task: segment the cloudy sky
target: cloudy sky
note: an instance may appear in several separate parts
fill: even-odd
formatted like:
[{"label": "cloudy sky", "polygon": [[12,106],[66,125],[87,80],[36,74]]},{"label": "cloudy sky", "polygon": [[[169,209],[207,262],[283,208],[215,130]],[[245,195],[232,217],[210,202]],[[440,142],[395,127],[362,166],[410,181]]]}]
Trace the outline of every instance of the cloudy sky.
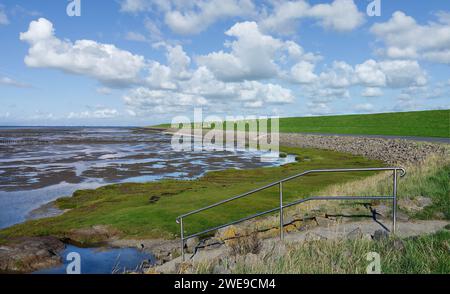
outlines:
[{"label": "cloudy sky", "polygon": [[193,107],[202,107],[205,113],[223,116],[259,115],[299,116],[403,111],[450,108],[450,6],[447,0],[381,0],[381,16],[368,16],[367,11],[368,0],[305,0],[289,1],[267,0],[112,0],[81,0],[81,16],[69,17],[65,9],[69,2],[61,0],[33,1],[18,1],[0,0],[0,125],[145,125],[170,121],[176,115],[193,116]]}]

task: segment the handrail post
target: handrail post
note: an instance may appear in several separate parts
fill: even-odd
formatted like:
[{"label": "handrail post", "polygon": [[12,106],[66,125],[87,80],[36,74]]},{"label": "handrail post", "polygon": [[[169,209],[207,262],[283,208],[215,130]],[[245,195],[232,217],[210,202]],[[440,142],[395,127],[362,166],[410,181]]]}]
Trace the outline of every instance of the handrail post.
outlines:
[{"label": "handrail post", "polygon": [[184,244],[185,246],[184,233],[183,218],[180,218],[180,227],[181,233],[180,231],[181,241],[181,252],[182,260],[183,262],[185,261]]},{"label": "handrail post", "polygon": [[393,174],[393,199],[392,216],[393,220],[392,221],[392,231],[395,236],[396,231],[396,227],[397,209],[397,169],[394,169]]},{"label": "handrail post", "polygon": [[283,240],[284,238],[284,227],[283,210],[283,189],[282,182],[279,183],[279,187],[280,205],[280,239]]}]

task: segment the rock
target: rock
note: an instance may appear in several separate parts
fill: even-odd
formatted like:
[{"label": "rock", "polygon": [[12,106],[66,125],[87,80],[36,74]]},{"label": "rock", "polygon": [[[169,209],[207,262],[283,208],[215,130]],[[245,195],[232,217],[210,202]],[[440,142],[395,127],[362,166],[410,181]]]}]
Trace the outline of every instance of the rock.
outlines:
[{"label": "rock", "polygon": [[[387,206],[383,204],[379,204],[381,205],[374,206],[373,209],[374,209],[376,213],[376,217],[378,220],[387,219],[392,219],[392,208],[391,206]],[[410,219],[408,215],[402,212],[397,209],[397,221],[409,221],[409,219]]]},{"label": "rock", "polygon": [[179,245],[175,247],[171,244],[167,246],[154,246],[146,247],[146,251],[152,253],[158,261],[163,263],[173,259],[174,256],[178,255],[180,250]]},{"label": "rock", "polygon": [[181,257],[180,257],[178,258],[177,258],[168,262],[164,263],[161,265],[154,266],[152,272],[159,273],[169,274],[173,274],[177,273],[181,263]]},{"label": "rock", "polygon": [[224,241],[235,238],[238,236],[238,229],[234,226],[229,226],[218,230],[216,234],[216,238],[217,238]]},{"label": "rock", "polygon": [[290,233],[293,232],[298,231],[297,227],[295,225],[291,224],[284,226],[284,230],[286,233]]},{"label": "rock", "polygon": [[375,231],[372,237],[372,239],[376,241],[380,241],[387,240],[389,238],[389,234],[386,230],[382,230],[380,229]]},{"label": "rock", "polygon": [[375,210],[376,214],[376,218],[378,219],[385,218],[389,216],[391,212],[391,207],[387,207],[386,205],[382,204],[375,206],[372,208]]},{"label": "rock", "polygon": [[415,196],[415,200],[419,207],[424,208],[431,205],[433,201],[432,200],[431,198],[420,196],[416,197]]},{"label": "rock", "polygon": [[427,197],[419,196],[412,199],[408,198],[400,199],[398,200],[398,204],[400,208],[406,211],[415,213],[421,211],[426,207],[432,204],[432,199]]},{"label": "rock", "polygon": [[295,226],[297,230],[302,230],[300,229],[304,226],[304,222],[300,221],[296,221],[291,224]]},{"label": "rock", "polygon": [[187,248],[188,252],[193,252],[196,247],[200,244],[200,241],[198,237],[193,237],[195,238],[191,238],[186,241],[185,245]]},{"label": "rock", "polygon": [[302,220],[302,217],[300,215],[296,214],[292,215],[285,215],[284,218],[284,223],[285,225],[290,224],[295,224],[293,223],[298,222]]},{"label": "rock", "polygon": [[[326,218],[332,221],[336,222],[340,222],[344,221],[344,217],[342,216],[338,216],[330,215],[326,214],[325,217]],[[347,213],[343,211],[342,210],[342,215],[348,216],[352,214],[351,213]]]},{"label": "rock", "polygon": [[217,231],[216,238],[217,239],[225,243],[225,245],[229,247],[234,245],[238,243],[237,239],[240,235],[239,231],[238,231],[237,227],[233,226],[230,226]]},{"label": "rock", "polygon": [[312,232],[308,232],[305,236],[305,241],[311,241],[326,240],[327,238],[319,234]]},{"label": "rock", "polygon": [[397,221],[399,221],[406,222],[410,220],[410,217],[406,214],[400,211],[397,211]]},{"label": "rock", "polygon": [[172,253],[171,251],[159,248],[156,248],[152,250],[152,253],[158,261],[164,262],[171,259],[173,255],[173,251]]},{"label": "rock", "polygon": [[403,209],[404,210],[412,212],[416,212],[420,210],[420,208],[415,204],[413,200],[408,198],[403,198],[405,199],[400,199],[398,200],[398,204],[399,208]]},{"label": "rock", "polygon": [[222,240],[215,238],[210,238],[204,241],[204,249],[207,250],[211,250],[216,249],[221,247],[224,243]]},{"label": "rock", "polygon": [[[329,136],[308,134],[290,133],[280,133],[280,142],[282,145],[296,147],[325,149],[354,154],[366,157],[372,159],[380,160],[389,164],[408,163],[419,163],[432,154],[446,155],[446,148],[439,144],[422,142],[419,144],[413,141],[393,139],[344,136]],[[304,157],[303,161],[310,161]]]},{"label": "rock", "polygon": [[73,243],[79,243],[82,245],[86,245],[99,243],[104,242],[119,234],[118,230],[113,229],[108,226],[104,225],[95,225],[89,228],[74,229],[66,234],[66,238],[70,239]]},{"label": "rock", "polygon": [[263,232],[259,233],[259,237],[263,239],[272,238],[280,236],[280,232],[279,228],[272,228],[268,230]]},{"label": "rock", "polygon": [[446,217],[444,213],[442,212],[437,212],[433,214],[434,218],[437,219],[446,219]]},{"label": "rock", "polygon": [[359,227],[355,229],[347,234],[346,238],[352,240],[358,239],[362,239],[363,237],[364,236],[362,231]]},{"label": "rock", "polygon": [[280,228],[276,227],[263,232],[261,232],[257,235],[262,239],[275,238],[280,236]]},{"label": "rock", "polygon": [[327,227],[331,226],[335,224],[335,221],[327,218],[317,216],[316,218],[315,216],[315,221],[316,221],[318,226],[323,227]]},{"label": "rock", "polygon": [[0,272],[16,272],[27,273],[46,268],[56,266],[61,264],[61,259],[58,254],[61,251],[65,248],[65,244],[55,237],[30,237],[26,238],[20,238],[13,240],[0,248]]}]

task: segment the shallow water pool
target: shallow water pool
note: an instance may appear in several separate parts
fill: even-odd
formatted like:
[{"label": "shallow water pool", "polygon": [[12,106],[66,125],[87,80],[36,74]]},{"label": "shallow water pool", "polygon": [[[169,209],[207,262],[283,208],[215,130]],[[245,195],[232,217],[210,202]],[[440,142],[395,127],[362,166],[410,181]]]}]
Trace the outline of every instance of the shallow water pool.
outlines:
[{"label": "shallow water pool", "polygon": [[60,254],[63,264],[57,267],[37,271],[33,274],[66,274],[66,269],[73,260],[67,261],[66,259],[69,253],[76,252],[80,254],[80,266],[81,274],[112,274],[113,269],[117,269],[117,273],[122,273],[126,270],[132,270],[139,266],[142,262],[146,260],[151,264],[155,264],[155,257],[150,254],[134,248],[81,248],[71,245],[67,245],[65,249]]}]

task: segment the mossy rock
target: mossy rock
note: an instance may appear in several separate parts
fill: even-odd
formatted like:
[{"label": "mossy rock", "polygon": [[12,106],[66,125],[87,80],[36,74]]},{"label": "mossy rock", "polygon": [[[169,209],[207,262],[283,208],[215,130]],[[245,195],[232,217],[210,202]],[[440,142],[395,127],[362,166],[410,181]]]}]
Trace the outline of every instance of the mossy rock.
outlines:
[{"label": "mossy rock", "polygon": [[237,242],[236,239],[239,235],[238,229],[234,226],[230,226],[223,229],[218,230],[216,237],[220,240],[224,241],[226,245],[230,246]]},{"label": "mossy rock", "polygon": [[298,231],[297,227],[293,224],[289,224],[291,225],[288,225],[284,227],[284,231],[287,233],[294,232]]}]

